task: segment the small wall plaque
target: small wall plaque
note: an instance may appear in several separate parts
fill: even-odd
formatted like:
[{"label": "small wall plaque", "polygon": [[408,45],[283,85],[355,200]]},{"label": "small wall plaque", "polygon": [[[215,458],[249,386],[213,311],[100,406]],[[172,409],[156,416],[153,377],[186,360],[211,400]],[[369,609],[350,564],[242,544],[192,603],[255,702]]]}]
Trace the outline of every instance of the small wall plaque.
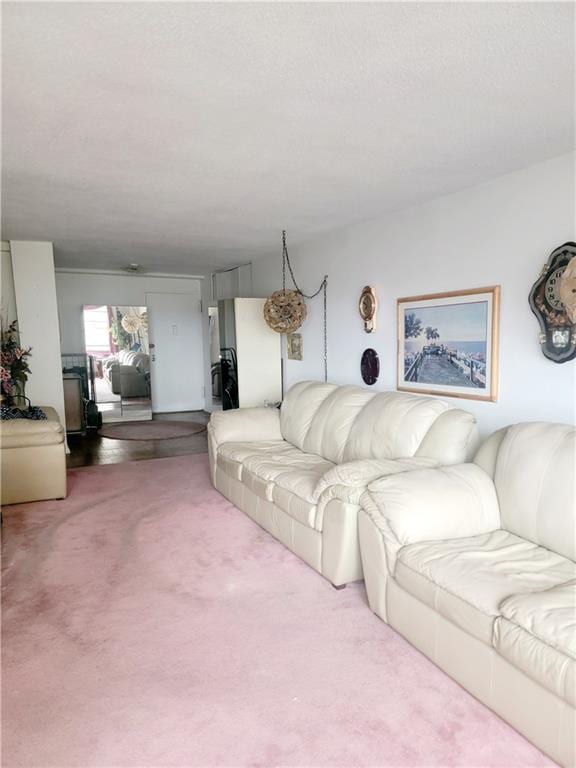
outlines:
[{"label": "small wall plaque", "polygon": [[287,334],[287,358],[293,360],[303,360],[303,344],[302,335],[298,333],[293,333],[291,334]]}]

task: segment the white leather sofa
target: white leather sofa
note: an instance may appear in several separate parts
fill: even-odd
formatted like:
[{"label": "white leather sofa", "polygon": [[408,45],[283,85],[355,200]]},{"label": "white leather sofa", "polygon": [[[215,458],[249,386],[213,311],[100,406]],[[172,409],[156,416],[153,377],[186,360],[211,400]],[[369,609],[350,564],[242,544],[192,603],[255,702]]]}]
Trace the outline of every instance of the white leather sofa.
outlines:
[{"label": "white leather sofa", "polygon": [[227,498],[338,587],[362,577],[357,521],[358,502],[369,481],[386,474],[400,473],[420,467],[463,462],[476,446],[476,424],[472,415],[437,399],[396,392],[378,393],[358,387],[315,382],[300,382],[289,390],[280,409],[252,408],[213,413],[208,427],[209,454],[214,485]]},{"label": "white leather sofa", "polygon": [[476,697],[488,705],[556,761],[567,766],[576,763],[575,745],[576,663],[576,498],[575,493],[576,429],[568,425],[528,423],[498,431],[483,445],[472,464],[422,470],[375,480],[364,495],[358,524],[367,593],[371,608]]}]

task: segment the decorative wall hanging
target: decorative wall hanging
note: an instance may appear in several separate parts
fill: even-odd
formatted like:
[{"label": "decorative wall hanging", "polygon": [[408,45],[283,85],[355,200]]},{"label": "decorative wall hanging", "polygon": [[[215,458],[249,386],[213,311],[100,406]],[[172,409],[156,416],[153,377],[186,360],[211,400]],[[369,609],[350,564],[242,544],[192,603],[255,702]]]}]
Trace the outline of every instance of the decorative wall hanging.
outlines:
[{"label": "decorative wall hanging", "polygon": [[297,330],[303,323],[307,315],[307,310],[306,305],[300,293],[293,290],[281,290],[273,293],[267,300],[264,307],[264,317],[269,327],[276,332],[289,334]]},{"label": "decorative wall hanging", "polygon": [[288,359],[301,361],[303,358],[303,348],[302,335],[298,333],[287,334],[287,355]]},{"label": "decorative wall hanging", "polygon": [[376,321],[375,319],[378,306],[376,295],[373,288],[369,286],[365,286],[362,290],[359,301],[359,312],[361,317],[364,322],[364,328],[365,332],[370,333],[376,329]]},{"label": "decorative wall hanging", "polygon": [[529,297],[530,307],[538,319],[541,328],[540,341],[543,354],[555,363],[563,363],[576,358],[576,242],[567,242],[552,252],[539,277],[531,289]]},{"label": "decorative wall hanging", "polygon": [[[291,334],[301,326],[307,315],[306,305],[304,299],[312,299],[323,292],[323,328],[324,380],[327,381],[327,284],[328,276],[325,275],[317,291],[309,295],[305,294],[297,284],[289,257],[286,241],[286,230],[282,231],[282,290],[274,292],[267,300],[264,306],[264,319],[271,329],[279,333]],[[295,290],[286,290],[286,269],[287,267]]]},{"label": "decorative wall hanging", "polygon": [[482,400],[496,401],[497,397],[498,375],[499,313],[500,287],[493,287],[398,299],[398,355],[397,388],[401,390]]},{"label": "decorative wall hanging", "polygon": [[378,379],[380,371],[379,357],[376,351],[372,348],[368,348],[363,353],[361,359],[361,375],[365,384],[370,385],[375,384]]}]

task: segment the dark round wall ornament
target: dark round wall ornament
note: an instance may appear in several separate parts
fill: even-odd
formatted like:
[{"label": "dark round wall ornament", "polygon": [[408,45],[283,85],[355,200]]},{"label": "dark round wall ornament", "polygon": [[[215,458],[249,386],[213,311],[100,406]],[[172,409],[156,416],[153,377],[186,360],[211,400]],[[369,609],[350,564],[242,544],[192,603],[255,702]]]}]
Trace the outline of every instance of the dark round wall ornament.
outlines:
[{"label": "dark round wall ornament", "polygon": [[375,384],[378,379],[380,371],[380,367],[378,354],[374,349],[368,348],[363,352],[361,360],[361,373],[364,384],[371,385]]}]

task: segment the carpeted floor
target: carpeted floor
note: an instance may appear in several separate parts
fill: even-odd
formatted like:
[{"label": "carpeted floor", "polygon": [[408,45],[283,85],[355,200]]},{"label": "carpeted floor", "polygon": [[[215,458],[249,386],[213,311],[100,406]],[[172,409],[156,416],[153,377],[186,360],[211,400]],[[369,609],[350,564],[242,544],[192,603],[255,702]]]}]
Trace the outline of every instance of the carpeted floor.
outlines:
[{"label": "carpeted floor", "polygon": [[206,455],[188,456],[80,469],[70,472],[70,496],[65,502],[48,502],[5,508],[3,761],[4,768],[80,768],[272,766],[464,766],[520,768],[551,765],[549,760],[441,672],[369,611],[360,583],[338,592],[210,487]]}]

